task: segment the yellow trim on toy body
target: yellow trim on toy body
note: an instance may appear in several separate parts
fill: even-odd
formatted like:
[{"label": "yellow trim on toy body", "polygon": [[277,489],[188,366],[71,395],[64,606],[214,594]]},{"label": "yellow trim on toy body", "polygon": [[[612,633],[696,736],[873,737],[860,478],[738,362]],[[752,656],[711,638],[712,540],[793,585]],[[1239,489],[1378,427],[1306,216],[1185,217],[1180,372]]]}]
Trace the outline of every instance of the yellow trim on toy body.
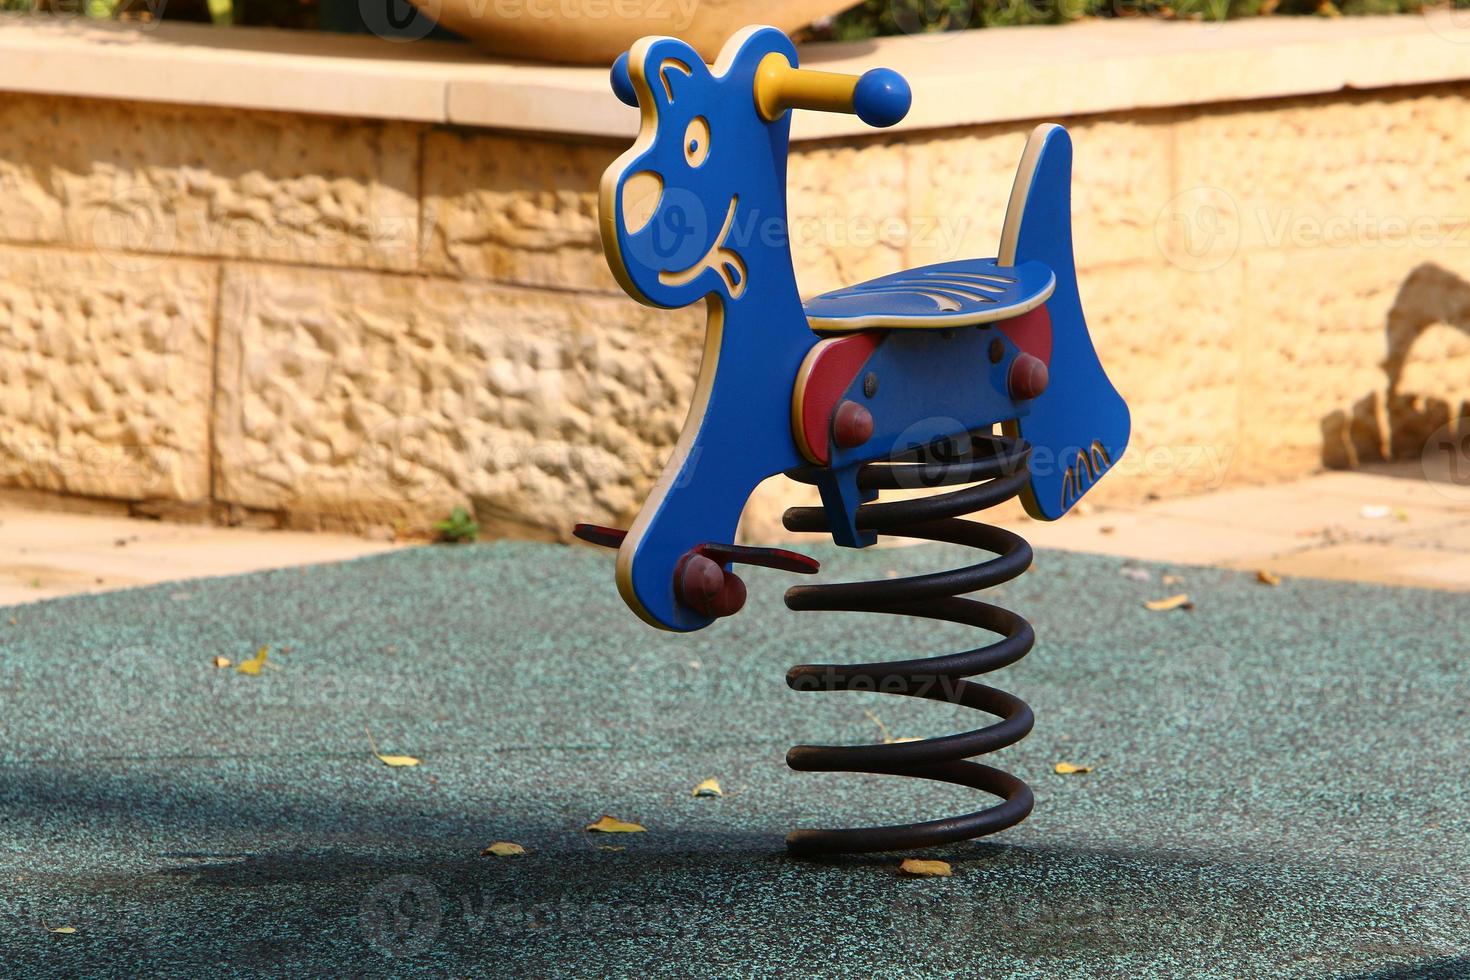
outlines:
[{"label": "yellow trim on toy body", "polygon": [[[674,449],[619,548],[615,574],[618,590],[625,602],[643,621],[658,629],[672,632],[671,628],[652,617],[638,599],[632,581],[632,560],[643,537],[678,475],[683,461],[696,441],[713,388],[724,331],[724,304],[717,292],[706,296],[707,321],[704,351],[690,407]],[[627,270],[618,243],[617,185],[624,172],[655,142],[658,126],[657,111],[644,68],[648,46],[665,38],[650,35],[631,45],[628,61],[629,76],[638,97],[641,128],[632,146],[615,160],[602,175],[599,186],[599,226],[609,266],[620,286],[635,300],[654,307],[666,308],[638,290]],[[711,71],[716,77],[725,75],[749,36],[766,28],[756,24],[739,31],[726,42]]]},{"label": "yellow trim on toy body", "polygon": [[618,241],[617,224],[620,217],[617,207],[617,195],[619,180],[636,159],[646,152],[656,138],[657,116],[650,87],[644,74],[644,60],[648,46],[663,38],[659,35],[640,38],[631,46],[628,60],[629,76],[638,98],[641,128],[632,145],[604,171],[599,183],[599,228],[605,254],[610,270],[621,287],[629,296],[643,304],[663,308],[638,290],[626,268]]},{"label": "yellow trim on toy body", "polygon": [[793,386],[790,412],[793,437],[802,456],[811,463],[819,463],[818,457],[806,438],[805,429],[802,417],[807,387],[814,367],[823,352],[840,338],[820,340],[812,347],[803,360]]},{"label": "yellow trim on toy body", "polygon": [[[950,315],[938,314],[917,317],[888,314],[874,314],[858,317],[807,317],[810,327],[825,334],[855,332],[876,328],[911,329],[947,329],[998,321],[1022,315],[1044,304],[1051,296],[1055,287],[1055,275],[1042,291],[1021,303],[987,310],[971,311]],[[1014,248],[1009,261],[997,263],[1009,266],[1014,265]]]},{"label": "yellow trim on toy body", "polygon": [[1029,136],[1019,163],[1003,222],[996,262],[1001,266],[1014,266],[1025,205],[1031,190],[1035,172],[1046,144],[1046,137],[1053,131],[1061,128],[1058,124],[1046,123],[1037,126]]},{"label": "yellow trim on toy body", "polygon": [[718,365],[724,330],[724,305],[720,298],[712,295],[707,300],[707,320],[705,344],[701,364],[689,410],[674,449],[619,548],[615,569],[615,579],[620,594],[628,606],[648,624],[662,630],[671,629],[651,616],[638,599],[632,581],[632,561],[639,542],[681,471],[682,463],[694,446],[705,415]]},{"label": "yellow trim on toy body", "polygon": [[[1069,396],[1088,399],[1093,413],[1083,445],[1072,446],[1071,440],[1085,437],[1058,432],[1057,402],[1034,404],[1026,417],[1001,422],[1002,433],[1011,438],[1026,438],[1028,430],[1041,424],[1041,431],[1031,436],[1057,455],[1053,465],[1062,466],[1064,453],[1074,454],[1064,472],[1056,505],[1048,511],[1038,497],[1038,481],[1034,478],[1023,487],[1020,499],[1028,515],[1039,520],[1055,520],[1061,516],[1116,463],[1126,448],[1129,422],[1126,405],[1103,372],[1082,317],[1069,224],[1063,227],[1067,249],[1046,257],[1029,254],[1025,258],[1045,261],[1055,270],[1063,270],[1068,287],[1063,293],[1060,309],[1053,307],[1055,325],[1058,317],[1070,333],[1054,336],[1054,352],[1059,348],[1072,361],[1059,366],[1056,352],[1050,365],[1053,383],[1043,398],[1054,398],[1052,391],[1060,383]],[[1022,232],[1052,136],[1059,132],[1066,140],[1065,129],[1054,124],[1042,124],[1031,133],[1020,161],[1003,224],[997,265],[1015,266]],[[1070,180],[1070,141],[1064,151],[1068,153],[1068,184]]]},{"label": "yellow trim on toy body", "polygon": [[[1028,138],[1016,174],[1003,223],[996,262],[1002,266],[1014,266],[1022,217],[1038,163],[1045,145],[1045,136],[1059,126],[1055,124],[1041,124],[1035,128]],[[1039,506],[1032,485],[1028,482],[1023,488],[1019,498],[1026,513],[1035,520],[1050,520]],[[1009,438],[1021,438],[1019,419],[1011,419],[1001,422],[1002,433]]]}]

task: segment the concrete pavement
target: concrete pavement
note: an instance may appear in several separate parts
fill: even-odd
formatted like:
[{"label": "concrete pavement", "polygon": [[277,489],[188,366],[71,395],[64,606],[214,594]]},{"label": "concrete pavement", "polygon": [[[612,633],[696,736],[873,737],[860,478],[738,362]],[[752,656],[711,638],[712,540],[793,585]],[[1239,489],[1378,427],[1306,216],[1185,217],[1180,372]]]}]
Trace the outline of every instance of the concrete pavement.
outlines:
[{"label": "concrete pavement", "polygon": [[[1470,487],[1457,484],[1445,473],[1426,474],[1418,464],[1391,464],[1370,470],[1326,473],[1286,484],[1239,488],[1124,508],[1081,508],[1058,523],[1032,522],[1014,508],[996,518],[1040,547],[1183,565],[1207,565],[1298,576],[1470,591]],[[0,605],[172,581],[350,559],[393,549],[397,544],[339,535],[217,527],[28,509],[0,502]]]}]

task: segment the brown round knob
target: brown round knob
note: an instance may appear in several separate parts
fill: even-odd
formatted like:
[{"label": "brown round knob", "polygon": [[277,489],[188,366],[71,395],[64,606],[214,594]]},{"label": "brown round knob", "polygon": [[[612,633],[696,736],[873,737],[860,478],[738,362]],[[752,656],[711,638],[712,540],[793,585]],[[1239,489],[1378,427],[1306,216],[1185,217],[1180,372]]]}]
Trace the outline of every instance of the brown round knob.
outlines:
[{"label": "brown round knob", "polygon": [[870,439],[874,431],[874,418],[868,409],[854,401],[846,400],[839,405],[835,413],[833,423],[833,439],[840,448],[850,448],[861,445]]},{"label": "brown round knob", "polygon": [[747,594],[745,585],[737,575],[725,571],[718,563],[700,553],[690,553],[683,558],[675,572],[675,594],[679,601],[700,614],[716,618],[732,615],[743,607]]},{"label": "brown round knob", "polygon": [[1049,371],[1047,365],[1036,356],[1026,353],[1020,353],[1011,365],[1008,376],[1008,386],[1010,397],[1014,400],[1028,400],[1037,397],[1044,392],[1049,382]]}]

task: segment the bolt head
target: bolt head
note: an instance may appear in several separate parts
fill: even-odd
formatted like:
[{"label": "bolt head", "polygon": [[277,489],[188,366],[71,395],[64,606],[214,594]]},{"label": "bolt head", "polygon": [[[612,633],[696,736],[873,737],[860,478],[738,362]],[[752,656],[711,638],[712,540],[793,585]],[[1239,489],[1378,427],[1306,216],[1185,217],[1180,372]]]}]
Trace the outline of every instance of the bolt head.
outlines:
[{"label": "bolt head", "polygon": [[1033,399],[1045,391],[1049,382],[1049,371],[1047,365],[1033,354],[1021,353],[1012,363],[1008,376],[1008,386],[1010,397],[1014,400],[1020,401]]},{"label": "bolt head", "polygon": [[867,408],[856,402],[846,399],[837,408],[833,422],[833,439],[840,448],[851,448],[864,444],[872,437],[875,426],[873,416]]},{"label": "bolt head", "polygon": [[727,572],[715,561],[697,552],[691,552],[684,557],[675,571],[675,596],[681,603],[703,615],[717,618],[732,615],[740,610],[746,601],[747,591],[743,582],[735,573]]}]

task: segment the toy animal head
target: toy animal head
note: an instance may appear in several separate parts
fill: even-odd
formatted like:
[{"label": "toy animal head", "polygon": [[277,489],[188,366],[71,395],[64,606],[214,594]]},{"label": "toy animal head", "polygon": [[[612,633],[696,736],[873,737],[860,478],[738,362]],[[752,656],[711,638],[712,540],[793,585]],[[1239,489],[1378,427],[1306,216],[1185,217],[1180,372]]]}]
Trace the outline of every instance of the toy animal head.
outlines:
[{"label": "toy animal head", "polygon": [[853,76],[800,69],[795,48],[782,31],[757,25],[733,35],[710,68],[687,43],[668,37],[644,37],[615,62],[611,76],[617,97],[641,110],[640,132],[633,146],[607,169],[600,186],[600,222],[605,251],[615,277],[631,296],[650,305],[675,308],[711,295],[727,303],[740,300],[758,277],[763,293],[782,288],[796,296],[787,235],[785,195],[790,109],[804,108],[853,113],[872,126],[892,126],[908,112],[912,94],[900,75],[884,68]]},{"label": "toy animal head", "polygon": [[[755,77],[763,59],[774,54],[795,63],[795,50],[782,31],[754,27],[732,37],[711,69],[687,43],[665,36],[640,39],[613,67],[613,86],[621,99],[641,109],[640,133],[634,145],[608,168],[601,183],[601,231],[611,268],[621,284],[633,297],[655,306],[682,307],[712,294],[734,302],[746,293],[758,249],[784,251],[787,118],[767,120],[757,107]],[[770,241],[772,228],[780,240]]]}]

